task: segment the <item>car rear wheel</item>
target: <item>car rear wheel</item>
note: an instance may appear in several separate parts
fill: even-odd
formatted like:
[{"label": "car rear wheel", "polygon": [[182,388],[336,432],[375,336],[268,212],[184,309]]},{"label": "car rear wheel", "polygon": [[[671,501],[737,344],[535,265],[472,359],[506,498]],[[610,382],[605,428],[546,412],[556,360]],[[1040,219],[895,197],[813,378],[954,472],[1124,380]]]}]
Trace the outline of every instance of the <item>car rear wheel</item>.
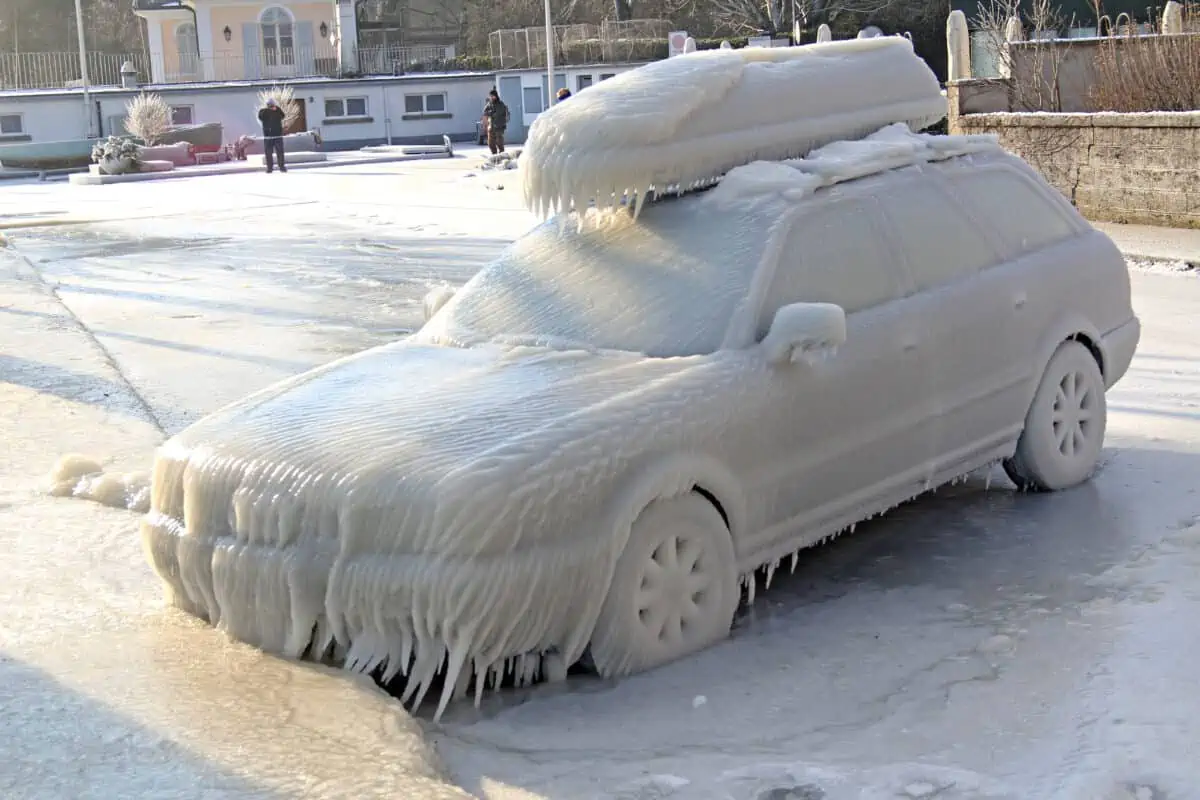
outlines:
[{"label": "car rear wheel", "polygon": [[1104,380],[1095,357],[1084,345],[1076,341],[1067,341],[1061,345],[1049,362],[1026,417],[1025,426],[1014,457],[1004,462],[1004,470],[1021,490],[1056,491],[1079,484],[1091,476],[1099,460],[1106,428],[1106,404]]},{"label": "car rear wheel", "polygon": [[706,648],[728,636],[740,598],[735,555],[730,534],[721,515],[706,498],[696,493],[655,501],[642,512],[632,526],[630,537],[620,558],[591,640],[591,659],[600,676],[611,677],[650,669]]}]

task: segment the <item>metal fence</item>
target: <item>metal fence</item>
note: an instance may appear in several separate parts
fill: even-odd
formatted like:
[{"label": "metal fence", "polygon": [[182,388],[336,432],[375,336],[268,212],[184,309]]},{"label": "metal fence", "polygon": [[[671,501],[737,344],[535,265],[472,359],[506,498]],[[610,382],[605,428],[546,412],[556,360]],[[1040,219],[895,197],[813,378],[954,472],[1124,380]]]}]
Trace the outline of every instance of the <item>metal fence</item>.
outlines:
[{"label": "metal fence", "polygon": [[[49,52],[30,53],[0,53],[0,89],[27,89],[68,88],[82,85],[79,53]],[[130,62],[137,68],[139,82],[149,81],[151,77],[146,58],[143,54],[131,54],[117,55],[98,53],[87,53],[87,60],[90,85],[119,85],[121,81],[121,69],[123,64]]]},{"label": "metal fence", "polygon": [[[559,25],[552,28],[555,64],[576,65],[592,63],[613,63],[651,60],[666,55],[668,33],[672,28],[671,21],[659,19],[642,19],[626,21],[606,21],[598,25],[590,24]],[[489,36],[489,53],[493,67],[497,69],[515,69],[541,67],[547,64],[546,32],[544,26],[493,31]]]},{"label": "metal fence", "polygon": [[[220,51],[204,57],[194,53],[160,53],[115,55],[96,53],[87,54],[90,86],[120,86],[122,65],[129,61],[137,68],[138,84],[158,82],[170,84],[267,79],[288,79],[314,77],[341,77],[343,70],[336,47],[320,47],[257,51]],[[0,89],[70,88],[83,85],[78,53],[0,53]],[[357,51],[358,73],[368,75],[390,75],[411,72],[429,72],[452,68],[455,55],[454,46],[423,45],[362,48]]]},{"label": "metal fence", "polygon": [[372,75],[400,74],[406,72],[423,72],[438,71],[449,67],[455,55],[455,47],[432,45],[400,46],[385,46],[358,48],[357,55],[360,73]]}]

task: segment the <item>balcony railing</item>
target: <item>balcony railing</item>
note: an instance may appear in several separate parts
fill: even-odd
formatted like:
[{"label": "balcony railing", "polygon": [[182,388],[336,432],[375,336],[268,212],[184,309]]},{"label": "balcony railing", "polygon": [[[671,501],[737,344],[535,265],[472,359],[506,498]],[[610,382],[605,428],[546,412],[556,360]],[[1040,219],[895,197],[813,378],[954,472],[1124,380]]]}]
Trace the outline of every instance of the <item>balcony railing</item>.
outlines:
[{"label": "balcony railing", "polygon": [[[98,53],[88,53],[89,83],[93,86],[120,86],[122,65],[130,61],[137,68],[138,84],[157,82],[172,84],[223,81],[287,79],[314,77],[341,77],[343,72],[336,49],[331,46],[313,48],[267,49],[252,53],[220,51],[206,57],[191,53],[109,55]],[[0,89],[68,88],[82,85],[78,53],[0,53]],[[456,69],[454,46],[424,46],[362,48],[357,53],[358,75],[386,75]]]},{"label": "balcony railing", "polygon": [[[0,53],[0,89],[29,89],[68,88],[82,85],[79,54],[58,52],[37,52],[33,53]],[[90,85],[119,85],[121,81],[121,66],[129,61],[138,69],[138,82],[148,82],[151,76],[145,56],[141,54],[130,54],[120,55],[97,53],[87,53],[87,61]]]}]

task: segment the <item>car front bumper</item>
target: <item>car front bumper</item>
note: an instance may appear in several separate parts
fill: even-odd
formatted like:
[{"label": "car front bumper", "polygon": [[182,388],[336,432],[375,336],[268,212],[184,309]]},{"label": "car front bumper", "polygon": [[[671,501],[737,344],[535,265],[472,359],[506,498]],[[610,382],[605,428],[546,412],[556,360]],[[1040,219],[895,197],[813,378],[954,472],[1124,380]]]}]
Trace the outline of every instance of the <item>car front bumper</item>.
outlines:
[{"label": "car front bumper", "polygon": [[156,502],[140,525],[145,555],[165,586],[167,602],[218,627],[235,639],[286,657],[321,660],[366,673],[380,668],[385,679],[398,675],[408,679],[404,700],[421,699],[436,675],[446,678],[445,697],[462,697],[475,676],[477,685],[493,686],[508,675],[519,684],[531,682],[540,672],[562,670],[584,651],[606,590],[613,545],[606,537],[580,537],[565,545],[541,546],[497,556],[351,553],[342,535],[312,539],[247,537],[234,526],[184,524],[189,514],[177,511],[215,500],[212,489],[192,480],[172,488],[155,487]]},{"label": "car front bumper", "polygon": [[1111,388],[1125,375],[1130,365],[1140,340],[1141,325],[1139,320],[1135,315],[1127,322],[1102,336],[1102,347],[1104,355],[1106,388]]}]

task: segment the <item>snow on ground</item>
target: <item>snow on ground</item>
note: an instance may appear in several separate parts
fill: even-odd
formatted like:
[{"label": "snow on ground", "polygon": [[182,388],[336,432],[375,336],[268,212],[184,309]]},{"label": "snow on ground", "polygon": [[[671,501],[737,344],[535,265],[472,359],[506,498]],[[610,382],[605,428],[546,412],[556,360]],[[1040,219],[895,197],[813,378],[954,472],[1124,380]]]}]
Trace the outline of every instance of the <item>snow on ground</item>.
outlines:
[{"label": "snow on ground", "polygon": [[[258,654],[161,605],[158,585],[142,559],[134,514],[38,494],[39,480],[62,453],[83,451],[119,469],[145,468],[155,443],[205,413],[283,376],[403,334],[421,323],[421,297],[433,284],[459,283],[536,220],[519,207],[519,193],[486,191],[474,153],[461,159],[93,187],[30,183],[0,185],[0,218],[8,246],[0,248],[0,544],[7,580],[0,584],[0,678],[8,688],[0,708],[0,795],[17,797],[461,796],[440,774],[482,797],[782,800],[786,798],[1180,798],[1197,796],[1200,696],[1194,619],[1200,618],[1200,345],[1194,332],[1200,289],[1195,270],[1134,269],[1134,300],[1146,332],[1132,370],[1112,393],[1105,467],[1089,485],[1054,496],[1017,495],[999,474],[920,500],[805,556],[740,614],[733,639],[695,658],[615,684],[585,678],[486,698],[482,710],[457,706],[438,727],[416,719],[362,681]],[[1167,261],[1200,259],[1190,250]]]}]

